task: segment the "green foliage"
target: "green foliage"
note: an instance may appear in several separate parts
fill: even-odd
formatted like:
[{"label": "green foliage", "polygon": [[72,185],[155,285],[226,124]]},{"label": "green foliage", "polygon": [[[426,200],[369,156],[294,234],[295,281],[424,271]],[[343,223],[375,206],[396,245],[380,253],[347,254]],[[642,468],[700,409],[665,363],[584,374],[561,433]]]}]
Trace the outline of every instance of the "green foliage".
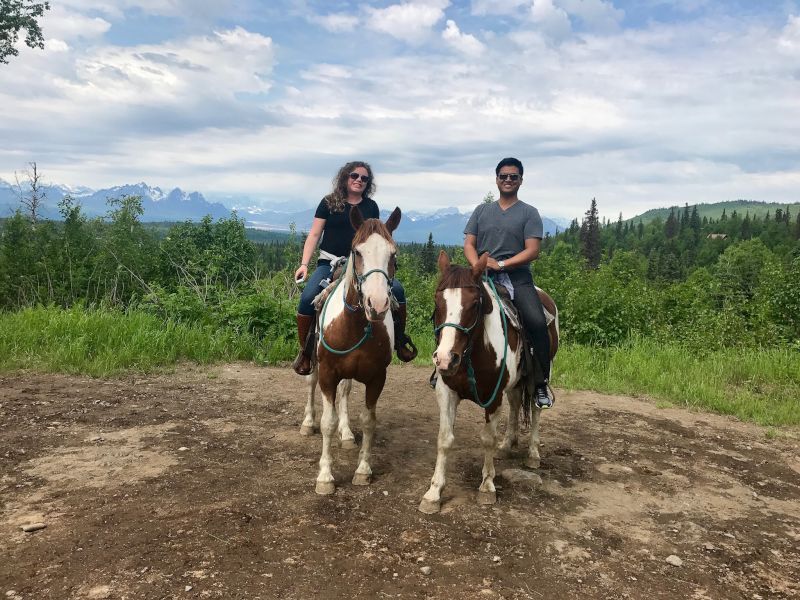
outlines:
[{"label": "green foliage", "polygon": [[44,49],[44,39],[38,21],[50,7],[49,2],[32,2],[28,0],[0,0],[0,64],[8,64],[8,56],[18,56],[18,51],[15,46],[19,38],[19,33],[23,28],[26,32],[25,41],[27,47]]}]

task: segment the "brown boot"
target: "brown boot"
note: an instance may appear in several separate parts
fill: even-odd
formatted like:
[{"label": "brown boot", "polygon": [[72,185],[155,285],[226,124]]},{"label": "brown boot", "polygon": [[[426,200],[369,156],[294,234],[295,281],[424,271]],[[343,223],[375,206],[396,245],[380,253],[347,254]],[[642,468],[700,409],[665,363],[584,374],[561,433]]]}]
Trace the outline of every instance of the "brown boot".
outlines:
[{"label": "brown boot", "polygon": [[308,375],[312,372],[310,352],[309,354],[307,340],[311,331],[313,331],[313,326],[315,319],[315,315],[307,315],[297,314],[296,319],[300,349],[298,355],[292,365],[295,372],[300,375]]},{"label": "brown boot", "polygon": [[417,356],[417,349],[410,338],[405,334],[405,329],[407,318],[407,308],[406,304],[399,304],[397,310],[393,312],[395,340],[395,348],[397,356],[402,362],[409,362]]}]

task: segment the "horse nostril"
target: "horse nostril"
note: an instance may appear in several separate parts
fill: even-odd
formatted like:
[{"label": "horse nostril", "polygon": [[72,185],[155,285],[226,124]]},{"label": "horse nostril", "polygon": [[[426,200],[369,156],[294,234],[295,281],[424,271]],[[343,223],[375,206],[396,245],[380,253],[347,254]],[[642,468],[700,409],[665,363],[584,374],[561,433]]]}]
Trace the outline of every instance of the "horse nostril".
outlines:
[{"label": "horse nostril", "polygon": [[450,352],[451,365],[454,366],[459,364],[460,362],[460,354],[452,352]]}]

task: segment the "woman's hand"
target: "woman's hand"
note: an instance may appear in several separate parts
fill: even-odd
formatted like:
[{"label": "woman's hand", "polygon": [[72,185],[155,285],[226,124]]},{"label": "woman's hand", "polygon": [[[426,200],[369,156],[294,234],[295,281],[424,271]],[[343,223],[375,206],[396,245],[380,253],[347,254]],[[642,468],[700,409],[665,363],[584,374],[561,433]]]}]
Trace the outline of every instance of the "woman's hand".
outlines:
[{"label": "woman's hand", "polygon": [[307,277],[308,270],[308,266],[304,264],[300,264],[302,265],[295,271],[294,278],[297,283],[304,281]]}]

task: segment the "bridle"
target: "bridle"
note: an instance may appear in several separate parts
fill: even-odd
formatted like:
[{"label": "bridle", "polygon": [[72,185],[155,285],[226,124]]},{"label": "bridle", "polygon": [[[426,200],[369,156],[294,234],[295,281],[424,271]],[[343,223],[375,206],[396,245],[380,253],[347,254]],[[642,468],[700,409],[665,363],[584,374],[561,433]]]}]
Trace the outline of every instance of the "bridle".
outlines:
[{"label": "bridle", "polygon": [[[337,288],[344,279],[349,263],[352,259],[353,274],[355,278],[355,285],[358,296],[358,303],[355,305],[350,305],[347,301],[347,288],[343,286],[343,301],[345,308],[351,312],[355,312],[360,309],[364,310],[362,286],[367,277],[375,273],[383,275],[386,280],[390,296],[392,280],[387,271],[378,268],[370,270],[360,275],[356,270],[355,261],[353,251],[345,262],[345,263],[340,275],[336,283]],[[320,342],[326,350],[337,355],[345,355],[357,349],[371,337],[373,332],[372,322],[368,321],[364,329],[364,334],[360,340],[353,346],[345,350],[340,350],[332,348],[324,339],[324,321],[327,307],[335,289],[335,287],[325,301],[321,314],[319,332],[320,332]]]},{"label": "bridle", "polygon": [[491,278],[484,276],[483,281],[488,282],[497,302],[503,327],[503,356],[497,382],[491,395],[487,401],[483,402],[479,399],[475,374],[471,358],[473,346],[473,337],[472,333],[483,313],[483,300],[484,296],[482,287],[476,284],[457,287],[466,288],[474,287],[480,290],[477,314],[473,323],[468,327],[455,323],[446,322],[434,328],[434,334],[438,336],[439,332],[446,327],[451,327],[466,334],[468,342],[464,352],[464,363],[466,367],[467,378],[476,404],[485,409],[492,405],[497,396],[502,379],[505,372],[508,346],[508,337],[506,316],[494,283]]}]

